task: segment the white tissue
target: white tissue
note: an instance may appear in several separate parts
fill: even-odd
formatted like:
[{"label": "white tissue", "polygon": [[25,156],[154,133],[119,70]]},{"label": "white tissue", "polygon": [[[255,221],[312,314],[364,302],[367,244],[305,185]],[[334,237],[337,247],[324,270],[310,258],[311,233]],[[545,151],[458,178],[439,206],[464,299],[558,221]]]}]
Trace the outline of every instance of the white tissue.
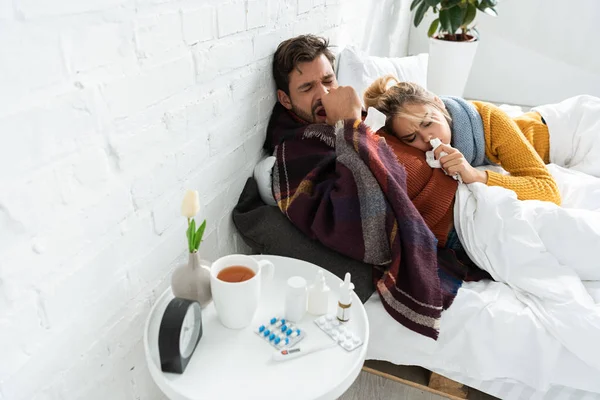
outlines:
[{"label": "white tissue", "polygon": [[[440,139],[436,138],[430,140],[430,144],[432,145],[432,150],[426,152],[426,160],[428,164],[431,168],[441,168],[441,164],[440,161],[435,159],[434,152],[442,143]],[[448,154],[445,152],[441,152],[440,154],[440,158]]]},{"label": "white tissue", "polygon": [[367,115],[364,121],[365,125],[369,126],[372,131],[376,132],[385,125],[386,117],[383,113],[373,107],[369,107],[367,111]]},{"label": "white tissue", "polygon": [[[432,150],[426,152],[426,161],[431,168],[441,168],[441,164],[440,161],[435,159],[434,152],[442,143],[440,139],[436,138],[430,140],[430,144],[432,145]],[[460,174],[456,173],[453,177],[453,179],[457,180],[461,183],[463,183]],[[440,158],[448,154],[443,151],[440,154]]]}]

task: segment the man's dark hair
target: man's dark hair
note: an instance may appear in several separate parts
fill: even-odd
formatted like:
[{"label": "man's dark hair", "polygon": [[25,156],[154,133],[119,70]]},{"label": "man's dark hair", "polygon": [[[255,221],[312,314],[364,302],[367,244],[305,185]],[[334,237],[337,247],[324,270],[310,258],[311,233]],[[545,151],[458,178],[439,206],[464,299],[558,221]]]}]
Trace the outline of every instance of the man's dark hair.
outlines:
[{"label": "man's dark hair", "polygon": [[298,64],[304,62],[310,62],[314,60],[323,53],[334,67],[335,56],[329,49],[329,41],[327,39],[313,35],[301,35],[294,38],[289,39],[280,43],[274,55],[273,64],[273,75],[277,89],[283,90],[288,95],[290,94],[289,87],[289,75],[293,69],[297,68]]}]

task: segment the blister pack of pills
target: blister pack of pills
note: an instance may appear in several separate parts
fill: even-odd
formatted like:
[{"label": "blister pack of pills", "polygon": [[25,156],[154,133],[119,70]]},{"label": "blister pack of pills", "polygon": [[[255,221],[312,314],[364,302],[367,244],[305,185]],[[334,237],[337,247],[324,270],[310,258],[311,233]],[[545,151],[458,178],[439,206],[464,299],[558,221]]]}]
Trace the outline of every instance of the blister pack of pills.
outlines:
[{"label": "blister pack of pills", "polygon": [[296,325],[281,318],[273,317],[266,323],[259,326],[255,331],[255,333],[276,348],[279,349],[292,347],[306,336],[304,330],[298,328]]},{"label": "blister pack of pills", "polygon": [[361,346],[363,342],[359,335],[340,322],[335,315],[327,314],[315,319],[314,323],[327,334],[343,348],[348,351],[352,351]]}]

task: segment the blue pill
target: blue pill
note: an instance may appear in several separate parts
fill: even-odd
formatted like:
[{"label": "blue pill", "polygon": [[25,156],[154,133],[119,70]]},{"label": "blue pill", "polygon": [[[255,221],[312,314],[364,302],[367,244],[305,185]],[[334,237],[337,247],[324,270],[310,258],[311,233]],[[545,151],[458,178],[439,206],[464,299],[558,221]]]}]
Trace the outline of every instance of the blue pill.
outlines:
[{"label": "blue pill", "polygon": [[286,324],[286,320],[285,319],[281,319],[281,322],[284,326]]},{"label": "blue pill", "polygon": [[259,332],[263,332],[265,330],[265,326],[263,325],[262,324],[259,328]]},{"label": "blue pill", "polygon": [[299,336],[300,334],[300,329],[297,329],[296,332]]},{"label": "blue pill", "polygon": [[267,328],[263,333],[263,334],[265,337],[269,335],[270,333],[270,332]]},{"label": "blue pill", "polygon": [[285,343],[286,345],[289,344],[289,338],[285,338]]},{"label": "blue pill", "polygon": [[281,331],[284,332],[288,329],[286,325],[285,324],[281,327]]},{"label": "blue pill", "polygon": [[275,337],[275,334],[271,333],[269,337],[269,341],[273,341]]},{"label": "blue pill", "polygon": [[281,340],[279,337],[276,337],[274,340],[275,344],[279,344]]},{"label": "blue pill", "polygon": [[288,329],[286,332],[287,337],[288,336],[292,333],[292,329]]},{"label": "blue pill", "polygon": [[272,318],[270,321],[271,324],[274,324],[277,320],[277,318]]}]

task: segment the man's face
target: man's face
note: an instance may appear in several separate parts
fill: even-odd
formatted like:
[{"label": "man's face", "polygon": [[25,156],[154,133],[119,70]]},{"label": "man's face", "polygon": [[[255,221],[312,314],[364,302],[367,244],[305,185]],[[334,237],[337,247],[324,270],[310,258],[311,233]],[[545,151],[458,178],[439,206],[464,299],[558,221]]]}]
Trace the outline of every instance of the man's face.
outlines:
[{"label": "man's face", "polygon": [[326,114],[321,102],[321,98],[323,94],[328,93],[331,88],[337,88],[338,84],[331,64],[325,55],[322,54],[312,61],[300,63],[289,75],[289,96],[281,90],[278,90],[278,99],[283,106],[292,111],[301,118],[310,123],[326,123]]}]

